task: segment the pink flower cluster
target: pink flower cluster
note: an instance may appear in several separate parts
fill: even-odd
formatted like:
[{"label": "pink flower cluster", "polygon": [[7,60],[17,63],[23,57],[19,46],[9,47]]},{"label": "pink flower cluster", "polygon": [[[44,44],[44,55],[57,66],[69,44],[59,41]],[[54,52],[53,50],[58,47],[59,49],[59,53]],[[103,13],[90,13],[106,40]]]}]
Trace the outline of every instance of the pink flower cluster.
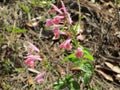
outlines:
[{"label": "pink flower cluster", "polygon": [[27,46],[27,54],[28,52],[27,56],[27,60],[26,58],[25,63],[31,67],[32,68],[34,68],[34,64],[35,60],[40,60],[41,61],[42,60],[40,56],[38,55],[33,55],[34,52],[40,52],[40,51],[36,46],[29,42],[26,42]]},{"label": "pink flower cluster", "polygon": [[[61,36],[59,35],[66,35],[67,36],[66,32],[64,32],[59,29],[61,27],[58,27],[62,25],[58,24],[63,22],[61,21],[66,21],[67,18],[68,24],[72,25],[70,24],[72,24],[72,20],[69,13],[67,11],[63,2],[62,0],[61,2],[61,6],[63,7],[59,8],[55,5],[53,4],[51,4],[53,8],[52,12],[53,11],[54,12],[58,12],[59,14],[60,15],[56,15],[53,19],[47,19],[46,24],[47,27],[49,27],[53,26],[54,27],[53,31],[54,35],[54,38],[52,39],[57,39]],[[68,50],[71,50],[72,48],[71,42],[72,40],[73,39],[69,38],[62,43],[61,44],[59,47],[60,51],[62,49]],[[81,58],[83,54],[82,49],[81,50],[80,46],[75,54],[76,57]],[[79,31],[78,33],[79,35],[77,37],[78,40],[81,39],[81,35]]]},{"label": "pink flower cluster", "polygon": [[54,40],[59,38],[61,34],[62,35],[67,35],[64,31],[60,31],[59,27],[60,29],[60,26],[63,26],[59,24],[63,22],[61,21],[65,21],[66,18],[68,22],[68,24],[72,24],[72,20],[69,13],[67,11],[63,2],[61,0],[61,6],[63,7],[59,8],[53,4],[51,4],[53,8],[52,12],[53,10],[55,14],[55,12],[57,12],[60,14],[55,16],[54,15],[53,19],[47,19],[46,24],[47,27],[49,27],[53,26],[54,27],[53,31],[54,35],[54,39],[53,37]]},{"label": "pink flower cluster", "polygon": [[[36,52],[40,52],[40,51],[36,46],[29,42],[26,42],[27,46],[27,51],[28,55],[27,53],[27,60],[26,58],[25,63],[31,67],[32,68],[34,68],[34,64],[35,60],[40,60],[41,62],[42,58],[38,55],[34,55],[33,53]],[[46,72],[42,72],[44,73],[41,73],[35,77],[35,79],[38,83],[42,83],[44,80],[43,76],[44,76]]]},{"label": "pink flower cluster", "polygon": [[[53,19],[48,19],[46,22],[46,26],[48,27],[52,26],[55,28],[53,29],[54,37],[53,38],[54,40],[59,38],[61,34],[62,35],[66,35],[67,36],[66,32],[60,30],[60,25],[61,27],[60,22],[61,24],[64,19],[64,22],[67,17],[68,24],[72,24],[72,20],[69,13],[67,11],[63,2],[61,0],[61,6],[63,7],[59,8],[53,4],[51,4],[53,8],[53,10],[52,11],[60,13],[58,14],[60,15],[56,15]],[[59,49],[62,49],[71,50],[72,47],[70,43],[72,39],[68,39],[62,43],[59,47]]]}]

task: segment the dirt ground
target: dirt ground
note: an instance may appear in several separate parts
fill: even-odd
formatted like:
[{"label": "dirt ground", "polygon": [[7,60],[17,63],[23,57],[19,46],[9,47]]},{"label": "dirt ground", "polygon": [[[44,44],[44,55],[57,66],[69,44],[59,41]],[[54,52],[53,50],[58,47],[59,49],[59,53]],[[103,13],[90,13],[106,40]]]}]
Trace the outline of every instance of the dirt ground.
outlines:
[{"label": "dirt ground", "polygon": [[[69,62],[63,64],[59,61],[65,56],[58,53],[53,53],[58,49],[56,48],[60,45],[60,41],[52,41],[53,34],[49,28],[45,28],[45,23],[47,19],[51,17],[49,13],[50,9],[50,5],[34,5],[30,3],[34,1],[40,1],[38,0],[2,0],[0,3],[0,90],[54,90],[52,84],[57,80],[59,75],[57,67],[58,65],[62,68],[64,72],[74,74],[80,71],[75,71],[75,72],[70,70],[72,64]],[[120,33],[120,0],[63,0],[68,11],[71,15],[74,24],[78,23],[79,13],[81,16],[81,27],[84,32],[81,34],[85,36],[84,40],[80,41],[82,45],[90,49],[90,53],[91,52],[95,59],[94,65],[95,69],[95,72],[91,79],[90,86],[95,88],[90,90],[120,90]],[[41,72],[49,68],[45,77],[44,83],[40,85],[34,81],[34,78],[37,74],[33,71],[29,70],[28,66],[24,64],[26,51],[24,47],[25,41],[29,41],[36,45],[44,55],[42,56],[46,59],[42,62],[36,62],[35,69]],[[27,30],[23,33],[16,33],[9,31],[9,28],[13,28],[16,27]],[[87,90],[89,89],[80,82],[81,90]],[[28,6],[29,9],[24,10],[21,5]],[[57,0],[56,1],[55,5],[59,6],[61,1]],[[33,25],[36,21],[37,25]],[[39,0],[42,1],[49,1],[47,0]],[[28,14],[27,11],[31,11]],[[79,9],[80,6],[80,11]],[[69,89],[64,89],[67,90]]]}]

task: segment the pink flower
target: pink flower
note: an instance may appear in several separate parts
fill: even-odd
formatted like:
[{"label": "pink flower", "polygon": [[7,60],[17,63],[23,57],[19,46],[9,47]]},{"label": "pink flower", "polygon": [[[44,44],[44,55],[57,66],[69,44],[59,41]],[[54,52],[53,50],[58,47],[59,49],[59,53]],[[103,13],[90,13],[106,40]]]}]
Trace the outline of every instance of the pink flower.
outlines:
[{"label": "pink flower", "polygon": [[28,46],[27,45],[28,49],[28,55],[29,55],[35,51],[40,52],[40,51],[36,46],[29,42],[27,42]]},{"label": "pink flower", "polygon": [[62,10],[58,8],[58,7],[53,4],[51,4],[54,10],[61,14],[63,14],[63,12],[61,11]]},{"label": "pink flower", "polygon": [[65,16],[55,16],[53,20],[54,25],[55,24],[59,24],[62,20],[64,17]]},{"label": "pink flower", "polygon": [[54,22],[53,24],[53,19],[47,19],[46,23],[46,27],[47,25],[48,27],[53,26]]},{"label": "pink flower", "polygon": [[69,24],[72,24],[72,20],[69,13],[67,13],[67,19]]},{"label": "pink flower", "polygon": [[32,58],[36,60],[42,60],[39,55],[28,55],[27,58]]},{"label": "pink flower", "polygon": [[34,59],[32,58],[27,58],[25,62],[25,63],[31,67],[32,68],[34,68]]},{"label": "pink flower", "polygon": [[47,24],[45,25],[49,27],[54,25],[55,24],[59,24],[62,20],[64,17],[65,16],[55,16],[54,19],[47,19],[46,23]]},{"label": "pink flower", "polygon": [[76,57],[81,58],[83,55],[82,48],[81,50],[80,46],[75,54]]},{"label": "pink flower", "polygon": [[61,2],[62,8],[65,14],[67,14],[67,11],[65,6],[62,0]]},{"label": "pink flower", "polygon": [[45,71],[35,77],[35,79],[38,83],[42,83],[44,80],[44,78],[43,78],[46,72]]},{"label": "pink flower", "polygon": [[[54,10],[55,11],[56,11],[61,14],[63,15],[63,14],[67,15],[67,20],[69,24],[72,24],[72,20],[69,13],[68,13],[64,4],[62,0],[61,3],[62,8],[59,9],[58,7],[53,4],[51,4]],[[62,11],[63,9],[63,13]]]},{"label": "pink flower", "polygon": [[59,49],[62,49],[63,48],[67,50],[71,50],[72,48],[72,47],[70,43],[72,39],[68,39],[62,43],[59,47]]},{"label": "pink flower", "polygon": [[68,13],[64,4],[62,0],[61,2],[62,8],[64,12],[64,14],[68,15],[67,16],[67,19],[69,24],[72,24],[72,20],[69,13]]},{"label": "pink flower", "polygon": [[25,63],[31,67],[32,68],[34,68],[34,61],[37,60],[42,60],[39,55],[31,55],[27,56],[27,59],[25,61]]},{"label": "pink flower", "polygon": [[62,33],[63,36],[64,35],[66,35],[66,33],[62,31],[60,31],[58,27],[55,27],[53,31],[54,35],[54,38],[52,39],[58,39]]}]

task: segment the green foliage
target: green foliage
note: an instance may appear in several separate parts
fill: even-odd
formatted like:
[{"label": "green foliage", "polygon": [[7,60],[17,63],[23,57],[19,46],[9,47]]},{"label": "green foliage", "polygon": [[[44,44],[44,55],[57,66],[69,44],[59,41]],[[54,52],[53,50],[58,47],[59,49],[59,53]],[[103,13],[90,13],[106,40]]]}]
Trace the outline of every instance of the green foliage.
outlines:
[{"label": "green foliage", "polygon": [[62,61],[63,62],[68,61],[66,60],[70,60],[75,66],[80,67],[81,71],[82,70],[81,74],[82,74],[81,78],[82,76],[85,85],[89,84],[91,77],[94,71],[94,69],[92,61],[94,60],[93,56],[92,56],[87,48],[82,47],[83,49],[82,48],[83,52],[83,57],[81,58],[77,58],[74,53],[71,54],[65,57]]},{"label": "green foliage", "polygon": [[66,60],[70,60],[76,58],[74,54],[74,53],[71,54],[65,57],[62,61],[63,62],[68,61]]},{"label": "green foliage", "polygon": [[94,71],[94,69],[93,65],[89,62],[88,61],[86,62],[82,62],[80,66],[81,70],[82,68],[83,73],[82,74],[84,75],[82,75],[84,83],[85,84],[89,84],[91,77]]},{"label": "green foliage", "polygon": [[80,65],[80,67],[82,70],[83,71],[87,73],[91,73],[94,72],[94,67],[93,66],[90,62],[86,61],[84,63],[83,61]]},{"label": "green foliage", "polygon": [[87,73],[87,72],[83,74],[83,80],[85,85],[89,84],[92,74],[93,73]]},{"label": "green foliage", "polygon": [[39,6],[43,7],[43,8],[51,4],[49,3],[51,2],[46,1],[48,2],[44,1],[33,1],[30,3],[34,6],[38,5]]},{"label": "green foliage", "polygon": [[5,40],[5,38],[2,34],[0,37],[0,42],[4,42]]},{"label": "green foliage", "polygon": [[8,32],[17,33],[22,33],[26,32],[26,29],[21,29],[17,27],[8,27],[6,28]]},{"label": "green foliage", "polygon": [[10,61],[4,61],[2,65],[3,69],[4,72],[2,73],[8,73],[6,74],[13,72],[14,63]]},{"label": "green foliage", "polygon": [[65,80],[59,79],[58,81],[54,83],[53,87],[57,90],[61,90],[67,88],[70,90],[79,90],[80,89],[80,85],[76,82],[72,76],[66,76]]},{"label": "green foliage", "polygon": [[24,11],[28,14],[32,13],[30,12],[30,8],[27,6],[20,4],[19,5],[23,11]]},{"label": "green foliage", "polygon": [[56,1],[54,0],[45,0],[47,1],[43,0],[44,1],[37,0],[33,0],[35,1],[31,1],[31,5],[36,6],[42,6],[40,7],[44,8],[51,5],[50,4],[50,3],[54,3]]},{"label": "green foliage", "polygon": [[15,70],[13,71],[20,73],[25,71],[25,68],[15,68]]},{"label": "green foliage", "polygon": [[90,52],[87,48],[83,47],[83,54],[84,52],[83,58],[90,60],[92,60],[93,62],[94,59]]}]

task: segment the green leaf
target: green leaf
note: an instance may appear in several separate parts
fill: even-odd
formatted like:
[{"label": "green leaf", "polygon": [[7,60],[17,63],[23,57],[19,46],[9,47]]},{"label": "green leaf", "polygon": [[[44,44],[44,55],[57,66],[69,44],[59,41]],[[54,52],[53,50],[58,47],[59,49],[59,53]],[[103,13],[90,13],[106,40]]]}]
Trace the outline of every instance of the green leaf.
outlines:
[{"label": "green leaf", "polygon": [[82,62],[82,58],[78,58],[74,55],[76,54],[71,54],[67,56],[62,60],[63,63],[68,60],[69,60],[76,66],[80,66],[81,62]]},{"label": "green leaf", "polygon": [[26,32],[26,29],[21,29],[17,27],[14,27],[12,31],[12,32],[17,33],[22,33]]},{"label": "green leaf", "polygon": [[73,77],[71,76],[66,76],[66,79],[65,80],[67,84],[69,84],[74,81]]},{"label": "green leaf", "polygon": [[53,84],[53,87],[57,90],[63,89],[67,86],[66,85],[64,82],[64,80],[63,82],[60,78],[58,81]]},{"label": "green leaf", "polygon": [[17,33],[22,33],[26,32],[26,29],[21,29],[17,27],[8,27],[6,28],[8,32]]},{"label": "green leaf", "polygon": [[95,59],[93,57],[87,48],[83,48],[83,52],[84,52],[83,58],[88,59],[93,61]]},{"label": "green leaf", "polygon": [[74,81],[70,84],[70,90],[80,90],[80,86],[78,82]]},{"label": "green leaf", "polygon": [[23,68],[15,68],[15,71],[19,73],[24,72],[26,70]]},{"label": "green leaf", "polygon": [[85,73],[83,77],[84,83],[85,84],[89,84],[92,74],[93,73]]},{"label": "green leaf", "polygon": [[94,72],[94,68],[92,64],[89,62],[83,62],[83,64],[82,62],[80,66],[83,71],[87,73],[91,73]]},{"label": "green leaf", "polygon": [[50,6],[51,4],[50,5],[51,1],[34,1],[30,3],[34,6],[38,5],[44,8],[47,6]]},{"label": "green leaf", "polygon": [[76,58],[74,54],[73,53],[65,57],[62,61],[63,62],[64,62],[71,59]]},{"label": "green leaf", "polygon": [[82,62],[82,59],[80,58],[72,58],[70,61],[76,66],[80,66]]},{"label": "green leaf", "polygon": [[31,13],[29,7],[21,4],[18,5],[27,13]]},{"label": "green leaf", "polygon": [[53,87],[57,90],[61,90],[67,88],[69,88],[69,90],[79,90],[80,89],[80,85],[75,81],[73,77],[68,75],[68,76],[65,77],[65,80],[63,80],[59,79],[58,81],[54,83]]}]

